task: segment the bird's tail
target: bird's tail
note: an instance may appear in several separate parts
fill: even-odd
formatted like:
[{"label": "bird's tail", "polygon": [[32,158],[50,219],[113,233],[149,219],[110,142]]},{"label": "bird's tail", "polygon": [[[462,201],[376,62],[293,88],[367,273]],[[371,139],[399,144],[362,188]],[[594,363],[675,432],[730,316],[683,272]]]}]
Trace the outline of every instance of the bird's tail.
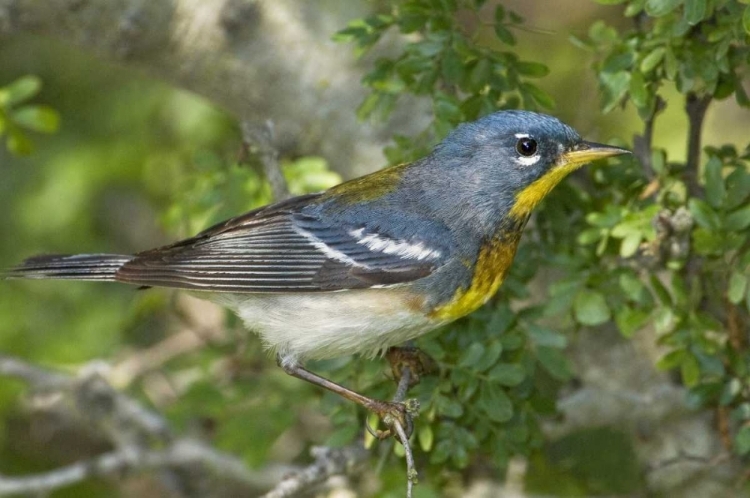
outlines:
[{"label": "bird's tail", "polygon": [[118,269],[134,256],[109,254],[82,254],[80,255],[43,255],[30,258],[13,268],[6,270],[0,270],[0,278],[55,279],[63,279],[101,281],[114,281]]}]

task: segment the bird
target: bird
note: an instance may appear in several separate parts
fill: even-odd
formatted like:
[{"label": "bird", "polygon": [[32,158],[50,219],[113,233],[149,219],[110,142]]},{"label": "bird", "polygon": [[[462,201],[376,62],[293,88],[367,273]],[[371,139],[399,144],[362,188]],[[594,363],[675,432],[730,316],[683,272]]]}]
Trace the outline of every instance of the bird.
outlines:
[{"label": "bird", "polygon": [[414,162],[393,166],[340,184],[322,192],[298,196],[267,205],[215,225],[190,238],[135,254],[42,255],[30,258],[3,273],[3,278],[62,279],[119,282],[145,288],[162,287],[182,289],[231,309],[262,341],[287,373],[337,393],[382,416],[390,414],[404,421],[406,410],[402,404],[369,398],[305,369],[306,361],[354,354],[373,356],[467,315],[486,303],[499,289],[512,263],[524,228],[533,210],[564,177],[591,161],[631,152],[619,147],[586,141],[572,128],[551,115],[519,110],[502,110],[459,125],[426,156]]}]

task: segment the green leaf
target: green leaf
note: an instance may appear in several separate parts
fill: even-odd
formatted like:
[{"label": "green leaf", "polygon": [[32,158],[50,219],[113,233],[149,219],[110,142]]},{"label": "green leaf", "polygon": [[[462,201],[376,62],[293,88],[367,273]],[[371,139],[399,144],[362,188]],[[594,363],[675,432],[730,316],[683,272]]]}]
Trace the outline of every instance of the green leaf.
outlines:
[{"label": "green leaf", "polygon": [[750,453],[750,426],[746,425],[740,429],[735,438],[734,445],[735,452],[740,455],[745,455]]},{"label": "green leaf", "polygon": [[628,338],[632,337],[634,333],[643,327],[647,322],[650,315],[644,311],[632,308],[626,306],[617,311],[615,315],[615,321],[619,329],[624,337]]},{"label": "green leaf", "polygon": [[445,49],[441,63],[441,68],[442,76],[446,83],[451,84],[456,84],[462,80],[465,71],[462,59],[456,51],[452,49]]},{"label": "green leaf", "polygon": [[660,175],[663,175],[667,172],[666,167],[666,152],[662,149],[652,149],[651,156],[651,160],[652,166],[655,172]]},{"label": "green leaf", "polygon": [[48,106],[40,105],[35,106],[25,106],[16,110],[11,114],[13,121],[20,126],[35,131],[45,133],[53,133],[57,131],[59,127],[60,118],[58,112]]},{"label": "green leaf", "polygon": [[730,276],[727,294],[727,297],[731,303],[736,304],[740,303],[744,297],[747,289],[748,281],[748,276],[738,271],[733,271]]},{"label": "green leaf", "polygon": [[[732,412],[732,418],[736,420],[750,420],[750,403],[745,402],[738,405]],[[739,388],[742,389],[741,382]]]},{"label": "green leaf", "polygon": [[750,204],[734,211],[727,216],[724,223],[724,227],[728,230],[733,231],[740,231],[750,227]]},{"label": "green leaf", "polygon": [[650,277],[650,282],[653,290],[659,302],[665,306],[672,306],[673,303],[672,298],[669,292],[661,281],[657,275],[652,274]]},{"label": "green leaf", "polygon": [[479,92],[489,83],[492,72],[492,64],[490,60],[486,58],[481,58],[471,71],[469,79],[470,88],[474,91]]},{"label": "green leaf", "polygon": [[688,299],[688,290],[684,279],[679,272],[673,272],[670,285],[675,307],[679,309],[684,309]]},{"label": "green leaf", "polygon": [[670,13],[678,7],[682,2],[682,0],[647,0],[645,6],[646,13],[650,16],[655,17],[660,17]]},{"label": "green leaf", "polygon": [[624,258],[628,258],[634,255],[637,251],[640,245],[642,238],[642,234],[639,232],[630,232],[622,241],[620,248],[620,256]]},{"label": "green leaf", "polygon": [[483,344],[478,342],[474,342],[462,353],[459,361],[458,366],[464,368],[468,368],[474,366],[478,362],[485,352],[485,348]]},{"label": "green leaf", "polygon": [[720,236],[715,231],[700,227],[693,231],[692,238],[693,248],[698,255],[716,255],[724,253],[726,244],[724,238]]},{"label": "green leaf", "polygon": [[750,6],[749,6],[745,8],[742,18],[742,24],[746,33],[750,35]]},{"label": "green leaf", "polygon": [[726,195],[726,191],[722,171],[723,166],[721,160],[717,157],[713,155],[706,164],[704,173],[705,179],[705,187],[706,199],[713,207],[717,207],[721,206]]},{"label": "green leaf", "polygon": [[720,223],[720,219],[717,213],[713,210],[709,204],[702,200],[697,198],[691,198],[688,202],[688,207],[696,222],[702,227],[711,230],[718,230]]},{"label": "green leaf", "polygon": [[696,385],[700,379],[700,365],[698,359],[693,355],[688,353],[685,356],[680,366],[681,376],[684,384],[688,387],[692,387]]},{"label": "green leaf", "polygon": [[589,228],[579,233],[577,240],[578,244],[583,245],[589,245],[600,240],[607,232],[599,228]]},{"label": "green leaf", "polygon": [[364,120],[370,117],[374,112],[376,108],[380,105],[381,101],[381,94],[374,92],[367,95],[367,96],[360,105],[357,109],[356,113],[358,120]]},{"label": "green leaf", "polygon": [[604,212],[592,212],[586,215],[586,220],[588,223],[597,227],[610,228],[614,227],[622,218],[621,210],[613,206],[608,206]]},{"label": "green leaf", "polygon": [[644,5],[646,0],[634,0],[636,1],[629,2],[625,9],[624,14],[627,17],[632,17],[638,14],[643,11]]},{"label": "green leaf", "polygon": [[706,0],[685,0],[684,11],[685,18],[689,25],[694,25],[701,21],[705,17],[707,4]]},{"label": "green leaf", "polygon": [[496,382],[502,385],[510,387],[516,386],[522,382],[526,376],[526,372],[522,365],[515,363],[508,364],[502,363],[494,366],[487,374],[488,380],[492,382]]},{"label": "green leaf", "polygon": [[567,337],[563,334],[554,331],[534,324],[529,327],[528,333],[530,338],[536,346],[541,347],[541,346],[562,349],[567,348]]},{"label": "green leaf", "polygon": [[644,73],[649,73],[661,62],[664,57],[666,50],[666,48],[662,46],[656,48],[643,58],[640,65],[640,70]]},{"label": "green leaf", "polygon": [[20,132],[10,132],[7,138],[7,146],[11,153],[20,156],[25,156],[31,154],[34,149],[33,143],[31,141],[26,135]]},{"label": "green leaf", "polygon": [[603,95],[604,99],[603,106],[603,112],[609,112],[617,106],[628,91],[631,77],[630,73],[626,71],[619,71],[614,73],[608,72],[604,72],[600,73],[599,78],[601,84],[603,88]]},{"label": "green leaf", "polygon": [[599,325],[608,321],[611,315],[604,296],[600,293],[592,290],[584,289],[577,294],[573,308],[576,321],[583,325],[592,326]]},{"label": "green leaf", "polygon": [[742,382],[737,378],[731,378],[723,387],[720,397],[719,402],[721,406],[727,406],[735,400],[742,390]]},{"label": "green leaf", "polygon": [[726,207],[730,209],[733,209],[743,204],[750,194],[750,174],[743,168],[736,168],[726,179],[727,192]]},{"label": "green leaf", "polygon": [[495,22],[500,24],[504,22],[506,13],[505,10],[504,6],[502,4],[498,4],[495,10],[494,16]]},{"label": "green leaf", "polygon": [[40,78],[29,75],[20,78],[3,88],[0,99],[0,105],[12,106],[27,100],[33,97],[41,90],[42,84]]},{"label": "green leaf", "polygon": [[750,99],[744,89],[741,78],[737,78],[735,82],[734,90],[735,94],[735,98],[737,102],[740,107],[750,107]]},{"label": "green leaf", "polygon": [[427,424],[420,424],[420,429],[418,430],[417,437],[421,449],[425,452],[429,452],[432,448],[434,441],[434,434],[431,425]]},{"label": "green leaf", "polygon": [[464,412],[464,409],[462,405],[457,399],[444,396],[440,396],[436,402],[437,408],[441,415],[450,418],[458,418],[462,416]]},{"label": "green leaf", "polygon": [[530,77],[543,77],[549,74],[549,68],[545,65],[541,63],[533,62],[519,62],[516,66],[519,73],[525,76]]},{"label": "green leaf", "polygon": [[638,71],[634,71],[631,75],[631,79],[629,87],[629,91],[630,97],[634,105],[640,109],[647,107],[649,93],[646,87],[645,79],[642,73]]},{"label": "green leaf", "polygon": [[472,370],[480,372],[484,371],[497,363],[503,349],[501,342],[498,340],[494,340],[485,348],[483,353],[477,362],[470,366]]},{"label": "green leaf", "polygon": [[525,83],[521,84],[521,91],[528,93],[537,104],[541,107],[547,109],[551,109],[555,107],[555,101],[549,94],[538,87],[530,83]]},{"label": "green leaf", "polygon": [[629,299],[636,302],[640,302],[643,298],[645,286],[637,276],[629,272],[621,274],[618,279],[620,287],[628,298]]},{"label": "green leaf", "polygon": [[513,415],[513,406],[511,400],[502,388],[497,385],[485,382],[482,386],[477,406],[482,409],[490,420],[501,423],[509,421]]},{"label": "green leaf", "polygon": [[664,371],[669,370],[675,368],[681,364],[684,360],[687,354],[686,350],[682,349],[679,349],[672,351],[663,356],[657,361],[656,366],[659,369]]},{"label": "green leaf", "polygon": [[499,23],[495,23],[494,28],[495,33],[498,39],[504,43],[508,45],[515,45],[516,41],[514,36],[503,24]]},{"label": "green leaf", "polygon": [[591,39],[595,44],[604,46],[611,45],[619,41],[619,36],[617,30],[600,20],[597,20],[589,27],[588,34]]},{"label": "green leaf", "polygon": [[561,350],[545,347],[539,347],[537,350],[537,357],[541,366],[553,377],[563,382],[569,380],[572,376],[571,370],[567,359],[564,355]]},{"label": "green leaf", "polygon": [[462,116],[460,108],[454,99],[446,95],[442,95],[435,98],[434,103],[434,111],[437,118],[444,123],[456,123],[460,121]]}]

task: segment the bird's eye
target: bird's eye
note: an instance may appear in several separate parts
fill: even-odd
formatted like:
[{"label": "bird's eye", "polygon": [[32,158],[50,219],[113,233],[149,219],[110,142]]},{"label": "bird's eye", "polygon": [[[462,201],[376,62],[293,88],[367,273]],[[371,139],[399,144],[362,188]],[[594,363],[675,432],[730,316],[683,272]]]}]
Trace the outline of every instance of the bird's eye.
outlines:
[{"label": "bird's eye", "polygon": [[528,137],[524,137],[519,139],[516,145],[516,149],[519,154],[523,156],[528,157],[533,156],[537,151],[537,142],[533,139]]}]

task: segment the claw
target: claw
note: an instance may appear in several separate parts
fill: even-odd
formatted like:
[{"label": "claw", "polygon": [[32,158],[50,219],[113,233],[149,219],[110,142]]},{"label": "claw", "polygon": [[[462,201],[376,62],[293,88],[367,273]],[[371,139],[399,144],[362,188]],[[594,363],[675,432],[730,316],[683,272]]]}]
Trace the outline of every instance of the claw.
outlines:
[{"label": "claw", "polygon": [[373,429],[366,420],[365,425],[366,430],[374,437],[381,440],[394,436],[395,432],[393,428],[395,423],[399,423],[402,427],[408,440],[414,429],[413,417],[417,415],[419,410],[419,402],[415,399],[410,399],[405,402],[393,402],[377,401],[366,408],[376,414],[387,428],[386,430]]}]

